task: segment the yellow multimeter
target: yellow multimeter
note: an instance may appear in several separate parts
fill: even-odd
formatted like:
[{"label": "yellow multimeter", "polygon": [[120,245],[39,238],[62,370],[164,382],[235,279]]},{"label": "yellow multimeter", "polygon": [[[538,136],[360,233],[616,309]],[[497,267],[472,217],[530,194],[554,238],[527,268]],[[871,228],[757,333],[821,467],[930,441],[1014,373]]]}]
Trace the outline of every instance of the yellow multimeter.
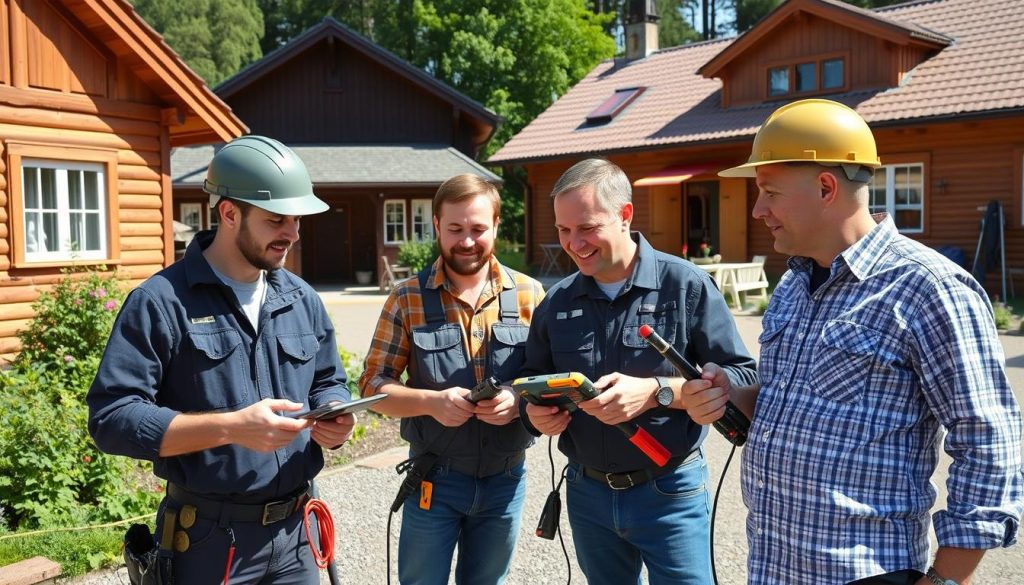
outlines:
[{"label": "yellow multimeter", "polygon": [[542,406],[556,406],[570,411],[575,410],[578,403],[595,397],[599,394],[589,379],[580,372],[567,372],[554,374],[518,378],[512,382],[513,389],[521,397],[531,403]]}]

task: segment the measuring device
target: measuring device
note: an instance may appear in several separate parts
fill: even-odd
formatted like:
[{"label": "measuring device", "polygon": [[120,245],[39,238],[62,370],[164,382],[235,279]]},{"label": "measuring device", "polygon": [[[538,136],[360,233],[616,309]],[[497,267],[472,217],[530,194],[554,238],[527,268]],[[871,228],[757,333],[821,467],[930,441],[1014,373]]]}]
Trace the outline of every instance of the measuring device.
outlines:
[{"label": "measuring device", "polygon": [[[562,373],[518,378],[512,384],[514,390],[522,398],[533,404],[541,406],[555,406],[572,412],[578,409],[577,404],[596,397],[599,393],[588,378],[579,372]],[[664,466],[671,457],[671,452],[646,431],[633,422],[625,422],[615,425],[627,438],[633,444],[659,466]]]}]

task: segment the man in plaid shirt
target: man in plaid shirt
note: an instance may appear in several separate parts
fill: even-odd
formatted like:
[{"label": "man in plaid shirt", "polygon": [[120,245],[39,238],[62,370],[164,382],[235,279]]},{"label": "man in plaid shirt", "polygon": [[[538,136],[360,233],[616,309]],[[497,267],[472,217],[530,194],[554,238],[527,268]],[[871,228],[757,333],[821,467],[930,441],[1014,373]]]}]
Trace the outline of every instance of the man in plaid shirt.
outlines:
[{"label": "man in plaid shirt", "polygon": [[[524,360],[524,348],[532,313],[544,294],[539,282],[501,265],[493,255],[501,201],[496,186],[473,174],[452,177],[440,187],[433,201],[433,219],[441,257],[418,275],[396,286],[384,305],[360,381],[361,395],[390,394],[374,409],[391,416],[402,417],[401,436],[410,443],[411,457],[429,453],[439,457],[417,493],[410,496],[404,507],[398,558],[401,584],[447,584],[454,547],[458,544],[459,556],[455,574],[456,583],[495,584],[505,580],[517,537],[525,491],[525,450],[534,441],[519,420],[518,397],[505,387],[495,398],[470,403],[470,389],[490,375],[503,382],[516,378]],[[403,372],[408,372],[408,380],[400,382]]]},{"label": "man in plaid shirt", "polygon": [[[749,163],[719,173],[723,176],[755,176],[759,194],[752,214],[766,223],[778,252],[790,255],[789,267],[775,291],[763,320],[759,386],[733,389],[727,378],[706,367],[716,384],[707,393],[728,396],[753,418],[743,459],[742,491],[748,514],[749,578],[752,584],[967,584],[986,550],[1015,543],[1022,511],[1021,414],[1004,372],[1004,358],[986,293],[968,273],[931,249],[900,235],[892,218],[869,213],[869,183],[880,164],[871,130],[855,111],[828,100],[802,100],[779,108],[758,131]],[[929,513],[937,493],[931,482],[944,429],[946,450],[951,457],[947,508],[933,516],[939,548],[929,568]],[[702,414],[691,412],[694,419],[709,422],[720,415],[712,401]]]}]

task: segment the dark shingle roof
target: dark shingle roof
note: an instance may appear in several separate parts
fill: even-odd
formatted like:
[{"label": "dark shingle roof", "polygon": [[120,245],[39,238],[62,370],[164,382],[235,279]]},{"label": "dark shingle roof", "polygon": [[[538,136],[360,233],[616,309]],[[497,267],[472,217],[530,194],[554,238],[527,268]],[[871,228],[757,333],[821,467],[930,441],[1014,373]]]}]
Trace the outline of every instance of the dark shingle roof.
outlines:
[{"label": "dark shingle roof", "polygon": [[[463,173],[473,173],[492,181],[501,182],[500,178],[452,147],[434,144],[415,144],[411,145],[289,145],[304,162],[315,185],[379,185],[436,186],[452,176]],[[215,152],[215,145],[173,149],[171,160],[172,183],[176,187],[202,186],[207,167]]]}]

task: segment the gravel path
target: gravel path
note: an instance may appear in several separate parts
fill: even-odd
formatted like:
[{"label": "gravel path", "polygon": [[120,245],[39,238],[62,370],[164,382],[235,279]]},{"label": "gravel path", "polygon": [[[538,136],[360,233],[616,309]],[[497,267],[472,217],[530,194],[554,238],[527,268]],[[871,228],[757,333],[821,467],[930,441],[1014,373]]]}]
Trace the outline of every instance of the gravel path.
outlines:
[{"label": "gravel path", "polygon": [[[386,540],[387,511],[401,482],[391,463],[376,467],[365,467],[365,461],[326,472],[318,480],[322,496],[329,504],[335,518],[337,535],[336,552],[341,584],[385,584],[385,541],[391,544],[392,582],[397,582],[395,571],[400,514],[393,519],[390,539]],[[567,582],[566,564],[559,542],[541,539],[533,535],[544,502],[551,488],[546,438],[528,451],[528,487],[520,538],[508,581],[509,585],[557,585]],[[745,562],[747,549],[743,526],[746,511],[740,498],[739,481],[739,457],[738,453],[730,465],[721,496],[715,532],[715,555],[720,585],[734,585],[746,582]],[[989,551],[975,577],[974,583],[1024,583],[1024,546]],[[1002,339],[1007,358],[1008,371],[1019,402],[1024,398],[1024,335],[1003,335]],[[712,432],[706,444],[712,491],[717,487],[730,445]],[[378,297],[364,303],[352,300],[327,305],[338,322],[362,318],[374,310],[368,303],[379,304],[383,299]],[[82,585],[127,585],[127,579],[115,572],[103,571],[70,581]],[[737,322],[747,347],[756,354],[760,320],[755,317],[738,317]],[[572,578],[575,583],[586,582],[575,562],[568,523],[563,509],[561,526],[572,563]],[[935,510],[944,508],[946,469],[950,460],[944,456],[934,479],[940,491]],[[346,334],[368,337],[369,333],[342,328],[339,338]],[[565,460],[555,449],[556,469],[560,470]],[[402,452],[391,452],[393,459],[401,459]],[[361,352],[366,349],[348,345],[341,344]],[[325,575],[321,583],[329,583]]]}]

